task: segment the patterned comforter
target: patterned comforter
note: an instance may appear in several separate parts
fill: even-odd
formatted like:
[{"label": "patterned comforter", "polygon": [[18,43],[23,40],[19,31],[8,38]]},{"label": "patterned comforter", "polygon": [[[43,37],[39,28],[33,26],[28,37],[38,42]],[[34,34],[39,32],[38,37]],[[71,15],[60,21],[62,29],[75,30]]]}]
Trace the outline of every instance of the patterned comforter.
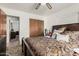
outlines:
[{"label": "patterned comforter", "polygon": [[[72,35],[73,33],[76,33],[76,32],[67,32],[63,34],[69,34],[71,38],[70,38],[70,42],[65,42],[65,41],[57,41],[57,40],[51,38],[47,38],[47,37],[32,37],[32,38],[28,38],[26,39],[27,42],[31,48],[35,55],[39,55],[39,56],[73,56],[74,55],[78,56],[79,54],[77,53],[72,50],[73,48],[79,48],[79,44],[78,44],[78,38],[77,38],[78,36],[77,36],[78,35],[78,32],[77,35],[76,34]],[[73,39],[74,37],[73,36],[77,36],[75,39]]]}]

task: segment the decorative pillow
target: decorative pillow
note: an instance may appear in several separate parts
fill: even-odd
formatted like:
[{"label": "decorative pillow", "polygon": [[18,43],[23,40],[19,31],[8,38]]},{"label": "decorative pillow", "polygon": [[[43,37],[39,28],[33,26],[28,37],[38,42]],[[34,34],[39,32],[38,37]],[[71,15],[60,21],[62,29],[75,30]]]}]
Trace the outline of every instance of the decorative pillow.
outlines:
[{"label": "decorative pillow", "polygon": [[78,53],[79,53],[79,48],[73,48],[75,49],[71,49],[74,51]]},{"label": "decorative pillow", "polygon": [[52,37],[54,39],[56,39],[57,35],[58,34],[53,34]]},{"label": "decorative pillow", "polygon": [[53,33],[54,34],[58,33],[60,31],[55,29]]},{"label": "decorative pillow", "polygon": [[55,29],[53,33],[63,33],[65,31],[66,27],[61,27],[63,28],[59,28],[58,30]]},{"label": "decorative pillow", "polygon": [[60,40],[64,41],[69,42],[69,35],[64,35],[57,33],[57,38],[55,38],[59,41],[62,41]]},{"label": "decorative pillow", "polygon": [[65,31],[66,27],[63,27],[58,29],[60,33],[63,33]]}]

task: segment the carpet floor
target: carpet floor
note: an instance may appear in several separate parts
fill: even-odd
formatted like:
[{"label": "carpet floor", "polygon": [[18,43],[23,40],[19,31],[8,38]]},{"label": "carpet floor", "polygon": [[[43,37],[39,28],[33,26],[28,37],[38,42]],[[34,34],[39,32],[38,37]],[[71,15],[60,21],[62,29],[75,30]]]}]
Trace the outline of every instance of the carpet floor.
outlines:
[{"label": "carpet floor", "polygon": [[8,47],[7,48],[6,53],[7,53],[11,56],[22,56],[22,48],[19,42],[20,41],[11,41]]}]

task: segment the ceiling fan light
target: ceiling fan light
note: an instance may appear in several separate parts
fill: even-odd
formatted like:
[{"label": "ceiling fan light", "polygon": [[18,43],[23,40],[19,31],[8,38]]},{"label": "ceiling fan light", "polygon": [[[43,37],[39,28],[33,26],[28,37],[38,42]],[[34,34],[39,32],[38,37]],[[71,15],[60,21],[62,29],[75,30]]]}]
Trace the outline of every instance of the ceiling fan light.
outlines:
[{"label": "ceiling fan light", "polygon": [[50,3],[37,3],[35,9],[37,10],[42,4],[42,6],[46,5],[49,9],[52,9],[52,5],[51,7]]},{"label": "ceiling fan light", "polygon": [[52,6],[48,3],[46,3],[47,7],[50,9],[52,9]]},{"label": "ceiling fan light", "polygon": [[41,3],[40,4],[39,2],[35,8],[36,9],[38,9],[40,7]]}]

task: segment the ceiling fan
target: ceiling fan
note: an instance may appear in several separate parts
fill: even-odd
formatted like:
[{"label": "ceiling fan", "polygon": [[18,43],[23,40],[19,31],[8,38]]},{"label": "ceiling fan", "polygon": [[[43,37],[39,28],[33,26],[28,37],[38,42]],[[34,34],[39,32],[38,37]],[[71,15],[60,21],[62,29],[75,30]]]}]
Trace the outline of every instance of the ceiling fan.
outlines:
[{"label": "ceiling fan", "polygon": [[[37,10],[42,4],[43,3],[37,3],[35,9]],[[45,3],[46,6],[50,9],[52,9],[52,5],[51,7],[50,3]]]}]

